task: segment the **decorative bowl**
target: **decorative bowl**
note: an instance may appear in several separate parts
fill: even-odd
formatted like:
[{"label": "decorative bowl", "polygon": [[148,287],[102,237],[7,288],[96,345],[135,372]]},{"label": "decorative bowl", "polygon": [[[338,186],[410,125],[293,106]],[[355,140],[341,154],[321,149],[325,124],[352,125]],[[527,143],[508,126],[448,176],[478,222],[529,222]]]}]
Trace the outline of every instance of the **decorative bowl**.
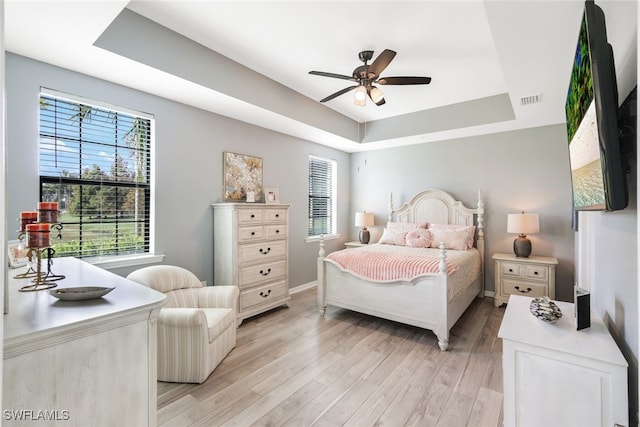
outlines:
[{"label": "decorative bowl", "polygon": [[552,301],[547,297],[539,297],[532,300],[529,307],[532,314],[537,318],[547,323],[553,323],[562,317],[562,313],[559,307]]},{"label": "decorative bowl", "polygon": [[49,290],[49,294],[61,300],[65,300],[72,301],[93,299],[102,297],[113,290],[113,287],[100,287],[92,286],[90,287],[77,287],[61,288]]}]

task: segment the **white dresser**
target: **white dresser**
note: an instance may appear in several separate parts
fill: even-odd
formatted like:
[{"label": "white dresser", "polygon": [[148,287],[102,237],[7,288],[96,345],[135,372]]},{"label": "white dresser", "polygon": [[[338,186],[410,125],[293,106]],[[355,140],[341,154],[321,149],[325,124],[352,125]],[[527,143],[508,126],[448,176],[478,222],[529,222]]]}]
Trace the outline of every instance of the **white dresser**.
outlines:
[{"label": "white dresser", "polygon": [[238,304],[238,324],[247,318],[281,305],[285,305],[290,298],[288,290],[288,215],[289,205],[277,204],[241,203],[218,203],[212,205],[214,212],[214,285],[234,285],[239,287],[240,293]]},{"label": "white dresser", "polygon": [[556,302],[564,315],[554,324],[546,323],[534,317],[529,311],[530,297],[511,295],[501,325],[498,336],[503,339],[504,426],[573,426],[578,427],[601,426],[628,426],[627,362],[601,320],[591,311],[591,327],[577,332],[574,325],[574,307],[572,303]]},{"label": "white dresser", "polygon": [[9,271],[9,313],[4,316],[3,404],[3,426],[153,426],[157,424],[157,353],[156,322],[160,309],[165,303],[166,295],[74,258],[54,258],[55,274],[66,275],[65,279],[58,281],[58,288],[89,286],[115,287],[113,291],[101,298],[79,301],[61,301],[50,295],[47,290],[20,293],[18,289],[31,283],[29,279],[14,279],[15,275],[26,271],[27,267]]}]

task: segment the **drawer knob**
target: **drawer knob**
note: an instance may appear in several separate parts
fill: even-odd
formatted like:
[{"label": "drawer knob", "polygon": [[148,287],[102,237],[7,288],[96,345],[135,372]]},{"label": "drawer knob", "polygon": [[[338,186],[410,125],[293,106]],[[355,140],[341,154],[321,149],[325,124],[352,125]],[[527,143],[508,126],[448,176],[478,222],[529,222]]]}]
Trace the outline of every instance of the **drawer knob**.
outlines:
[{"label": "drawer knob", "polygon": [[275,233],[277,234],[281,231],[278,229],[274,231],[276,232]]},{"label": "drawer knob", "polygon": [[269,253],[271,249],[270,247],[265,250],[263,248],[259,248],[261,249],[259,250],[261,254],[265,255]]},{"label": "drawer knob", "polygon": [[271,270],[271,268],[268,268],[266,271],[266,273],[264,270],[260,270],[260,274],[264,276],[266,276],[270,274]]},{"label": "drawer knob", "polygon": [[254,236],[255,234],[254,230],[253,232],[252,230],[251,235]]},{"label": "drawer knob", "polygon": [[280,218],[278,217],[281,215],[277,214],[275,216],[276,218]]},{"label": "drawer knob", "polygon": [[532,291],[532,289],[528,287],[527,288],[526,290],[521,290],[519,286],[515,286],[515,288],[518,292],[523,293],[528,293]]},{"label": "drawer knob", "polygon": [[534,275],[538,275],[539,274],[538,271],[534,271]]},{"label": "drawer knob", "polygon": [[265,298],[269,296],[271,292],[270,288],[267,292],[261,291],[259,295]]},{"label": "drawer knob", "polygon": [[251,218],[255,218],[255,214],[251,214],[250,216]]},{"label": "drawer knob", "polygon": [[510,272],[513,272],[513,269],[511,268],[510,267],[508,271]]}]

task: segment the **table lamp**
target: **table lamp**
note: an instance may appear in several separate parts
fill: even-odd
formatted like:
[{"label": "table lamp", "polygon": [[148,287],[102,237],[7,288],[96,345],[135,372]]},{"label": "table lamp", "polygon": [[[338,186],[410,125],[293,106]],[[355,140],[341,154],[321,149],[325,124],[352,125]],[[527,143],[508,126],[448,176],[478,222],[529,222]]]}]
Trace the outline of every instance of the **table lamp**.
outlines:
[{"label": "table lamp", "polygon": [[529,257],[532,251],[531,241],[525,236],[528,234],[534,234],[539,233],[539,219],[538,214],[526,214],[523,212],[519,214],[508,214],[507,232],[518,234],[518,236],[514,241],[514,252],[517,257]]},{"label": "table lamp", "polygon": [[369,226],[370,227],[374,225],[374,214],[367,212],[356,212],[355,217],[355,226],[363,227],[359,233],[359,239],[360,243],[364,244],[368,244],[370,240],[370,231],[365,227]]}]

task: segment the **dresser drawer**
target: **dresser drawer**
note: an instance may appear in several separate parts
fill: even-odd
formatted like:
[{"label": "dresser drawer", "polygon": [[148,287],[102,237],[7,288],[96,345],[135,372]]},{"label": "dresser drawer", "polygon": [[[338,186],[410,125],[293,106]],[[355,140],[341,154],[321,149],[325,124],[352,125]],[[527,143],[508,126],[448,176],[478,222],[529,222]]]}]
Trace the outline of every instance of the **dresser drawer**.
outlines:
[{"label": "dresser drawer", "polygon": [[549,267],[543,266],[527,265],[524,271],[524,277],[528,279],[538,280],[543,281],[548,281],[549,275]]},{"label": "dresser drawer", "polygon": [[269,241],[257,243],[244,244],[240,245],[239,252],[239,264],[251,263],[279,258],[286,258],[286,240],[276,240],[274,241]]},{"label": "dresser drawer", "polygon": [[286,276],[286,261],[273,261],[275,262],[261,264],[252,266],[243,267],[239,269],[239,287],[257,283],[264,281],[270,281],[282,278]]},{"label": "dresser drawer", "polygon": [[245,226],[238,228],[238,240],[241,242],[249,241],[253,241],[261,239],[264,237],[264,228],[261,226]]},{"label": "dresser drawer", "polygon": [[524,267],[520,264],[512,263],[508,263],[504,262],[506,263],[501,263],[501,274],[504,276],[520,277],[521,275],[522,267]]},{"label": "dresser drawer", "polygon": [[237,214],[238,216],[238,222],[240,225],[245,224],[250,224],[261,223],[263,220],[263,210],[259,209],[239,209]]},{"label": "dresser drawer", "polygon": [[239,306],[240,312],[262,304],[267,304],[273,300],[285,297],[287,294],[286,281],[280,281],[271,284],[250,289],[245,291],[241,291],[239,298]]},{"label": "dresser drawer", "polygon": [[280,224],[276,225],[269,225],[265,226],[265,237],[269,239],[280,238],[285,238],[287,234],[287,228],[286,224]]},{"label": "dresser drawer", "polygon": [[502,290],[504,294],[509,295],[519,295],[531,297],[539,297],[546,296],[548,292],[546,284],[541,284],[525,281],[503,280],[502,283]]},{"label": "dresser drawer", "polygon": [[286,210],[278,209],[266,209],[265,212],[265,222],[269,222],[271,223],[275,222],[286,223]]}]

